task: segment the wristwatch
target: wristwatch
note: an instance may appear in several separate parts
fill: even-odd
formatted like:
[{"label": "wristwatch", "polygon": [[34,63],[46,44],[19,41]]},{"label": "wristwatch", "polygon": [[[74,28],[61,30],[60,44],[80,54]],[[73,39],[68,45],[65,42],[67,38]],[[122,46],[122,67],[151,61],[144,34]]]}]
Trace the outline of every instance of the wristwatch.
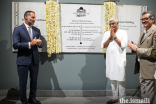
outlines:
[{"label": "wristwatch", "polygon": [[112,39],[114,40],[118,37],[116,36]]}]

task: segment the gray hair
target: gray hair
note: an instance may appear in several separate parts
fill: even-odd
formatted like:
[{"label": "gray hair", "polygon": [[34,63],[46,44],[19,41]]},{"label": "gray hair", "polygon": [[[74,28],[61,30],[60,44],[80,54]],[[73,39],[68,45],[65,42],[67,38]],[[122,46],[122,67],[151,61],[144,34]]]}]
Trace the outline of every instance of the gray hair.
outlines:
[{"label": "gray hair", "polygon": [[35,15],[35,12],[33,11],[27,11],[24,13],[24,19],[26,15],[29,16],[31,12],[33,12]]},{"label": "gray hair", "polygon": [[109,19],[109,21],[107,22],[114,21],[117,23],[118,23],[118,20],[117,19],[113,17],[114,18]]},{"label": "gray hair", "polygon": [[[149,18],[151,19],[155,18],[155,14],[151,11],[146,11],[142,13],[142,16],[146,14],[150,14]],[[154,22],[155,24],[155,21]]]}]

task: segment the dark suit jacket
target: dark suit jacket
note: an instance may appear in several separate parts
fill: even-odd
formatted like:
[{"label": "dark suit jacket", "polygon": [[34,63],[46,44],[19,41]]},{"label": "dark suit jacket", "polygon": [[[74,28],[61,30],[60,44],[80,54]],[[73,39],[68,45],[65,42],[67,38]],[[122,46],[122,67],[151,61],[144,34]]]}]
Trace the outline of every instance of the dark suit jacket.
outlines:
[{"label": "dark suit jacket", "polygon": [[[32,62],[32,58],[34,60],[35,64],[39,64],[39,56],[38,47],[40,48],[44,47],[43,46],[43,43],[42,43],[38,46],[37,45],[31,46],[31,49],[29,49],[29,44],[27,43],[31,42],[31,40],[28,32],[25,26],[25,24],[23,24],[19,26],[14,29],[13,34],[13,47],[14,49],[18,49],[17,59],[16,64],[19,65],[28,65]],[[38,38],[42,39],[41,38],[40,30],[37,28],[33,26],[32,25],[33,38],[37,37],[35,38],[39,39]]]},{"label": "dark suit jacket", "polygon": [[144,32],[141,33],[137,46],[140,47],[137,50],[136,55],[140,57],[140,64],[137,60],[136,58],[135,69],[134,74],[135,72],[135,74],[139,72],[140,69],[141,76],[145,79],[154,79],[154,75],[156,67],[155,68],[156,64],[156,63],[153,57],[152,56],[151,52],[153,47],[155,43],[154,38],[155,33],[156,35],[156,27],[155,25],[152,27],[151,28],[143,39],[141,43],[140,43],[142,36],[143,38]]}]

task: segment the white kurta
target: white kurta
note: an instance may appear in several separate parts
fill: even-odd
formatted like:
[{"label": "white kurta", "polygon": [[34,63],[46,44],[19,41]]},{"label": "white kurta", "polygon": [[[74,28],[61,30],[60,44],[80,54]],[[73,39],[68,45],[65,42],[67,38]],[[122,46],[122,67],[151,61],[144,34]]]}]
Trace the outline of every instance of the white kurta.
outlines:
[{"label": "white kurta", "polygon": [[[111,79],[109,80],[125,81],[125,76],[126,60],[126,48],[128,39],[127,34],[128,33],[124,30],[118,29],[118,30],[115,35],[117,36],[117,37],[121,42],[121,47],[117,44],[115,40],[111,40],[107,48],[106,53],[106,77],[109,78]],[[108,32],[105,32],[104,37],[101,43],[101,48],[103,48],[103,44],[110,36],[110,31],[106,31]]]}]

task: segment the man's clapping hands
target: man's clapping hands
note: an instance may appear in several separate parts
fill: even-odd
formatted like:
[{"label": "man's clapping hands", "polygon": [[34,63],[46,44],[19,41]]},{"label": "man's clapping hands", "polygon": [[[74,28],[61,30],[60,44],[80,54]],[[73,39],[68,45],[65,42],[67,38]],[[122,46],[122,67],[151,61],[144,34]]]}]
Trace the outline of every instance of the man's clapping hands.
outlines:
[{"label": "man's clapping hands", "polygon": [[135,45],[133,41],[130,42],[132,43],[128,43],[127,46],[128,48],[134,51],[136,51],[137,47],[138,48],[136,44]]},{"label": "man's clapping hands", "polygon": [[40,45],[42,41],[39,39],[41,38],[37,39],[36,40],[36,36],[30,43],[31,46],[36,45]]}]

